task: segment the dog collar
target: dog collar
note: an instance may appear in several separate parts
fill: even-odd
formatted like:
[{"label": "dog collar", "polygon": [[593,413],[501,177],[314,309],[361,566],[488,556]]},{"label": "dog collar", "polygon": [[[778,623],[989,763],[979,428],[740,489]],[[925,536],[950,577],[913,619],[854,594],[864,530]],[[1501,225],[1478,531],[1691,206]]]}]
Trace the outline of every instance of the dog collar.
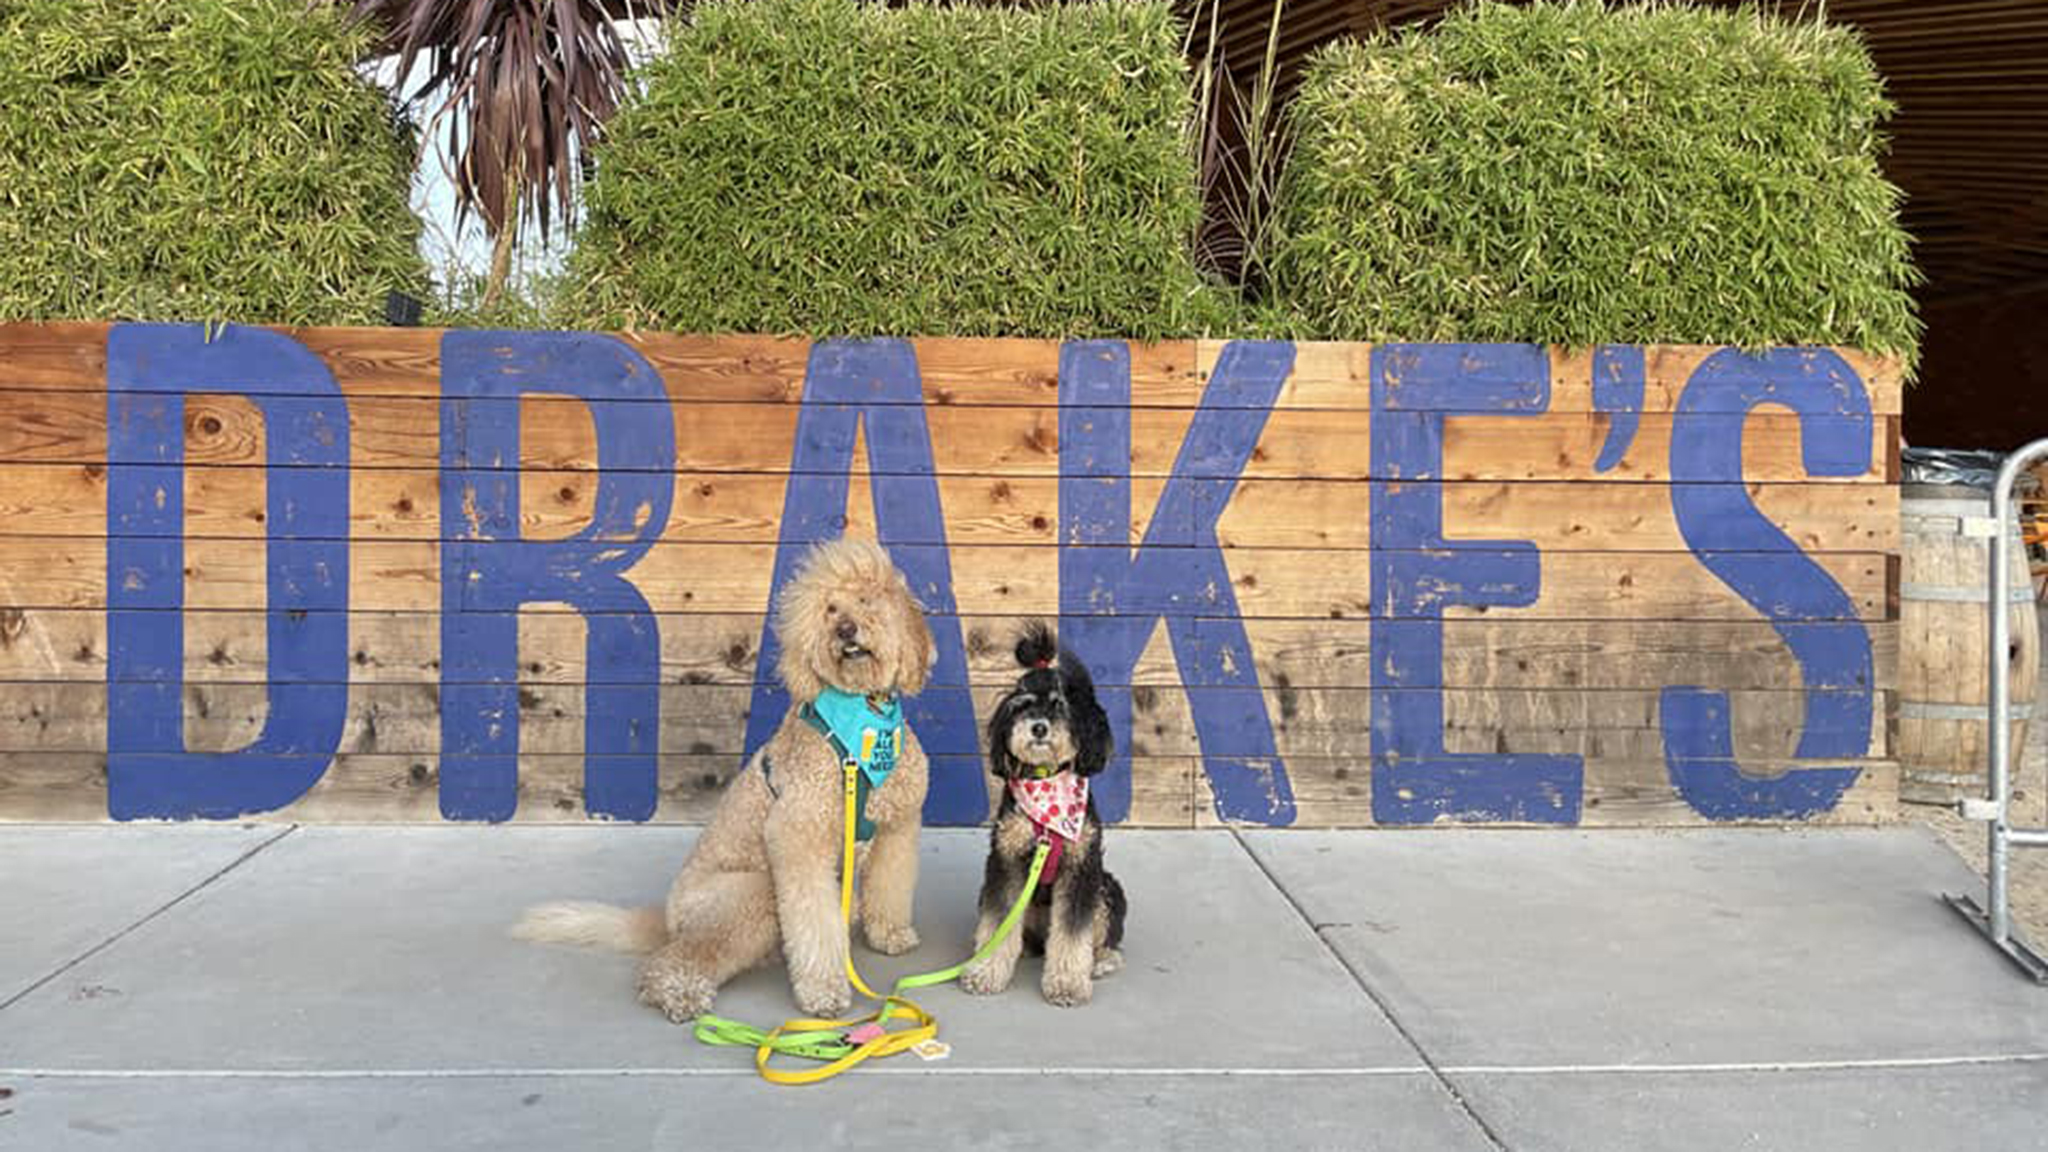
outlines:
[{"label": "dog collar", "polygon": [[878,699],[828,687],[817,699],[803,706],[801,717],[829,741],[842,764],[855,764],[860,772],[857,806],[857,838],[864,841],[871,837],[875,828],[865,811],[867,796],[871,789],[880,787],[896,766],[901,752],[903,721],[900,700],[893,695]]}]

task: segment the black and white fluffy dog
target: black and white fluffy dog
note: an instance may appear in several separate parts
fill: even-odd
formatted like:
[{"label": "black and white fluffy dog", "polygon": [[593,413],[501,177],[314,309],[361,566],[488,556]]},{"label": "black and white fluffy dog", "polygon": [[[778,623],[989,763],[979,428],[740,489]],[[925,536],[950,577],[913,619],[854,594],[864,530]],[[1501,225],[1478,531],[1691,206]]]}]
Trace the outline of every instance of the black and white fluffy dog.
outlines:
[{"label": "black and white fluffy dog", "polygon": [[1127,901],[1120,884],[1103,866],[1102,825],[1088,791],[1088,779],[1106,767],[1114,744],[1111,729],[1084,664],[1060,645],[1045,622],[1026,626],[1014,652],[1025,671],[998,705],[988,725],[990,769],[1004,788],[994,823],[979,904],[975,951],[987,942],[1022,891],[1040,837],[1052,844],[1037,892],[1020,925],[982,963],[966,970],[960,983],[970,994],[991,995],[1007,990],[1022,950],[1045,955],[1042,995],[1056,1006],[1078,1006],[1091,1000],[1093,980],[1118,970]]}]

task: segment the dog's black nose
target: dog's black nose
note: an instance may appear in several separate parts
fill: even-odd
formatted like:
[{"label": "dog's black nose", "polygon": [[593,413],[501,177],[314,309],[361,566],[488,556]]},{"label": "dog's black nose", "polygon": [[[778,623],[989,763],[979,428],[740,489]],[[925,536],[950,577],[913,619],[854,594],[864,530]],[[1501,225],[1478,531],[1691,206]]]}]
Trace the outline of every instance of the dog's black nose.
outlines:
[{"label": "dog's black nose", "polygon": [[1032,721],[1030,728],[1030,732],[1033,738],[1038,739],[1044,739],[1049,731],[1049,725],[1043,720]]},{"label": "dog's black nose", "polygon": [[836,634],[841,641],[851,642],[858,636],[858,626],[851,620],[841,620],[836,627]]}]

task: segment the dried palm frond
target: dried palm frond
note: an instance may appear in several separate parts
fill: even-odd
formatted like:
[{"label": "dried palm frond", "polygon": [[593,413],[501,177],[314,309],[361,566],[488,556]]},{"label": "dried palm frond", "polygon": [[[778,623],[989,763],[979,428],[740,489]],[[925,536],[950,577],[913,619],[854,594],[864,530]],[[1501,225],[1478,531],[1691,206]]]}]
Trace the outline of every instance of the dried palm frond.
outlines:
[{"label": "dried palm frond", "polygon": [[513,230],[522,215],[538,222],[545,238],[552,222],[572,219],[579,156],[594,142],[624,94],[629,55],[613,20],[656,14],[669,4],[624,0],[353,0],[354,12],[373,21],[382,35],[381,49],[397,57],[401,77],[424,57],[429,69],[411,99],[439,92],[428,114],[428,131],[440,137],[442,157],[456,191],[458,220],[478,213],[493,237]]}]

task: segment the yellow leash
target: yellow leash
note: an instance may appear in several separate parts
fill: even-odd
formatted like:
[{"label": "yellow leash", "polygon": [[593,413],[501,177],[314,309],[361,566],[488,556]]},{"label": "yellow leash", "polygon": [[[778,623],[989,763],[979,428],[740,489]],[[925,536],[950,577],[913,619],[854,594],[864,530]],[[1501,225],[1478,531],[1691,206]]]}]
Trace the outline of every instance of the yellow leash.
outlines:
[{"label": "yellow leash", "polygon": [[[901,994],[904,990],[948,982],[988,954],[1013,930],[1035,892],[1050,846],[1042,834],[1023,891],[990,939],[966,961],[941,971],[903,977],[886,997],[872,990],[857,971],[849,946],[846,968],[851,984],[869,999],[882,1003],[879,1009],[864,1016],[845,1020],[802,1018],[787,1020],[759,1039],[755,1062],[759,1074],[771,1083],[795,1085],[820,1082],[844,1072],[869,1059],[897,1054],[936,1038],[938,1027],[935,1016]],[[850,759],[845,766],[845,805],[841,899],[842,922],[850,934],[856,841],[858,765]],[[771,1058],[780,1051],[825,1060],[848,1031],[866,1036],[845,1053],[814,1069],[791,1071],[770,1067]],[[751,1036],[752,1030],[708,1015],[698,1021],[697,1038],[712,1043],[735,1043],[734,1033]],[[911,1026],[895,1032],[885,1029],[890,1020],[908,1020]]]}]

